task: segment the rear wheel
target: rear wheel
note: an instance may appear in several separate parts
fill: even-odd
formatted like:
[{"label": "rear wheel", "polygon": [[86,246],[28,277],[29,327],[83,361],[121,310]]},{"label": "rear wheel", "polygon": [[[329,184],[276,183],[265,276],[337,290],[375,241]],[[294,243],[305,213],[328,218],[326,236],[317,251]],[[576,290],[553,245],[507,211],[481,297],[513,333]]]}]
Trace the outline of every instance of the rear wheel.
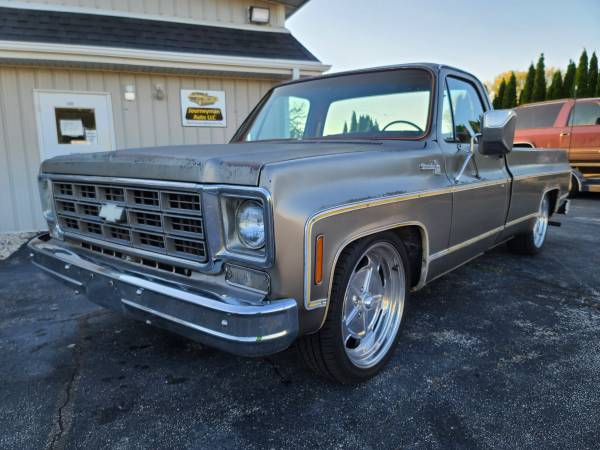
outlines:
[{"label": "rear wheel", "polygon": [[390,358],[397,344],[408,292],[408,281],[410,277],[407,254],[402,242],[391,232],[376,237],[367,238],[351,245],[343,251],[337,264],[326,321],[319,332],[303,337],[299,343],[300,352],[308,366],[319,375],[346,384],[356,383],[367,380],[379,372]]},{"label": "rear wheel", "polygon": [[548,195],[545,195],[540,204],[538,214],[531,230],[526,233],[517,236],[508,243],[510,249],[516,253],[529,255],[533,255],[540,252],[545,242],[549,223],[550,213],[550,199]]}]

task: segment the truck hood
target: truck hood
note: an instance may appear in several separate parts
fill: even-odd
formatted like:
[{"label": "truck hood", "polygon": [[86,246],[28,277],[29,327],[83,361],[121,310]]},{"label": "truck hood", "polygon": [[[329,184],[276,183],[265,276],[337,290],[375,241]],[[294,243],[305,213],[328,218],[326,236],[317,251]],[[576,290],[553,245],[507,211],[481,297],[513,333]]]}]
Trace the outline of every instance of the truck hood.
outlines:
[{"label": "truck hood", "polygon": [[143,148],[94,153],[82,153],[55,157],[44,161],[41,169],[43,173],[126,178],[153,179],[157,180],[258,186],[261,168],[268,164],[305,158],[345,153],[378,150],[382,144],[378,142],[352,141],[319,141],[285,142],[281,141],[216,145],[196,145]]}]

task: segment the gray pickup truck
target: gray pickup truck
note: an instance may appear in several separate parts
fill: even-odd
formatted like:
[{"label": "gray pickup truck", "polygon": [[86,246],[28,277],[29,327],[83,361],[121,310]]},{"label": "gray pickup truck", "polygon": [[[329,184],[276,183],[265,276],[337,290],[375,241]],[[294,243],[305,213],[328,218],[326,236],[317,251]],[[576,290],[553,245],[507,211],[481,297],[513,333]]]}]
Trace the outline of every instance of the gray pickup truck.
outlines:
[{"label": "gray pickup truck", "polygon": [[296,341],[301,355],[316,373],[343,383],[361,382],[379,372],[396,348],[410,293],[504,241],[516,252],[533,255],[543,247],[551,215],[566,211],[570,171],[566,151],[512,148],[515,125],[514,111],[493,111],[483,86],[474,76],[452,67],[432,64],[413,64],[337,74],[287,83],[274,88],[260,102],[228,145],[184,146],[138,149],[58,157],[43,162],[39,178],[43,208],[49,231],[30,242],[33,263],[98,304],[235,354],[257,356],[280,352]]}]

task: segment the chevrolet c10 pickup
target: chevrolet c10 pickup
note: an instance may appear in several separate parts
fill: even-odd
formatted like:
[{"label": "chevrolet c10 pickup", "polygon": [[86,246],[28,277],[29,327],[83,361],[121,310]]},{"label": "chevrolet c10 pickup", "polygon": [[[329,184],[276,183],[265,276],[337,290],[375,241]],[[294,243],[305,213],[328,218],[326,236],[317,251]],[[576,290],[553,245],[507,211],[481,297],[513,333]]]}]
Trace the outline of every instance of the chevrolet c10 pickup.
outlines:
[{"label": "chevrolet c10 pickup", "polygon": [[345,384],[365,381],[382,369],[397,346],[410,293],[503,242],[517,253],[535,255],[544,246],[551,215],[567,211],[571,172],[565,151],[513,148],[516,116],[512,110],[492,110],[483,85],[475,77],[459,69],[437,64],[411,64],[336,74],[286,83],[272,89],[260,102],[227,145],[174,146],[61,156],[42,162],[39,178],[42,204],[49,231],[29,242],[33,263],[98,304],[234,354],[259,357],[281,351],[295,343],[308,366],[322,376]]}]

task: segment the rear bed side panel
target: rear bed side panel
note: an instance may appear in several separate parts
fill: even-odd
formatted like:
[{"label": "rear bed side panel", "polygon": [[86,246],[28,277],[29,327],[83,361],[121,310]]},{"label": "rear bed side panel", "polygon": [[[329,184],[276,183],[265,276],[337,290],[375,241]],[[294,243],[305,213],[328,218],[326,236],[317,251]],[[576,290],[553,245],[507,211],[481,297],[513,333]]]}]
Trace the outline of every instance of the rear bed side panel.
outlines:
[{"label": "rear bed side panel", "polygon": [[[531,223],[532,216],[538,211],[543,194],[554,190],[558,191],[557,199],[561,199],[568,194],[571,169],[568,162],[567,152],[563,150],[549,150],[517,148],[507,155],[507,167],[513,178],[511,200],[507,217],[507,228],[502,237],[508,237],[512,233],[527,229]],[[559,202],[555,205],[556,209]]]}]

